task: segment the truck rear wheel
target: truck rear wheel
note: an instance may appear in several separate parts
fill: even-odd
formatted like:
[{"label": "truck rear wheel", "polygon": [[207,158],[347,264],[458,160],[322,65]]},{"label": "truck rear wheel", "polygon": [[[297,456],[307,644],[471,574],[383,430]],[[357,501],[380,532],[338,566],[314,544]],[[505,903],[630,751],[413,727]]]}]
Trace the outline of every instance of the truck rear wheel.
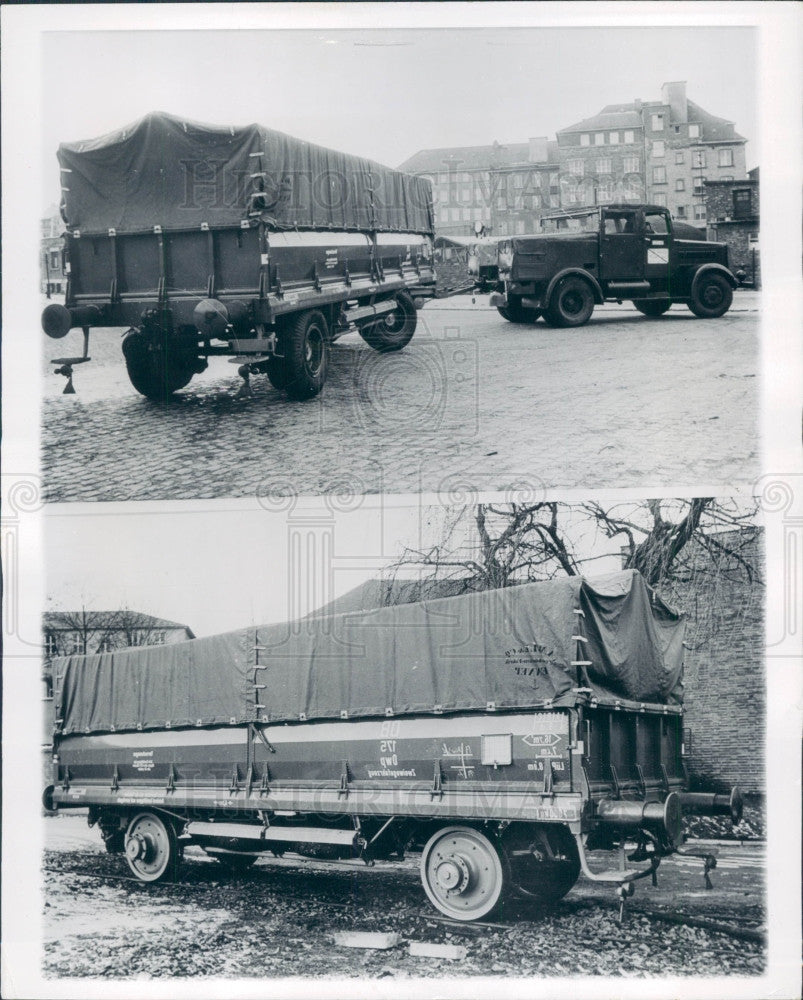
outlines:
[{"label": "truck rear wheel", "polygon": [[479,920],[493,912],[502,902],[506,885],[505,870],[498,850],[493,842],[482,832],[470,827],[454,826],[438,830],[425,845],[421,861],[421,877],[426,894],[435,907],[446,916],[461,921]]},{"label": "truck rear wheel", "polygon": [[[284,374],[286,381],[284,387],[290,399],[303,400],[312,398],[320,392],[326,380],[330,353],[329,330],[324,316],[319,310],[309,310],[292,317],[284,333]],[[281,370],[277,367],[276,375],[281,378]]]},{"label": "truck rear wheel", "polygon": [[650,317],[658,317],[664,314],[671,306],[671,301],[668,299],[638,299],[632,301],[635,308],[644,315]]},{"label": "truck rear wheel", "polygon": [[569,276],[560,281],[552,294],[546,313],[551,325],[559,327],[576,327],[585,324],[591,317],[594,307],[594,296],[590,284],[581,278]]},{"label": "truck rear wheel", "polygon": [[180,340],[171,338],[162,333],[133,329],[123,337],[122,349],[130,382],[139,393],[156,402],[167,402],[172,394],[188,384],[198,369],[199,361],[195,348],[183,347]]},{"label": "truck rear wheel", "polygon": [[376,322],[359,329],[360,335],[373,349],[381,353],[397,351],[405,347],[413,337],[417,324],[417,312],[412,297],[406,292],[401,292],[396,295],[396,308],[391,312],[387,313]]},{"label": "truck rear wheel", "polygon": [[568,829],[558,825],[534,825],[515,823],[507,828],[502,838],[501,846],[509,867],[514,888],[522,895],[544,904],[552,904],[565,896],[575,884],[580,874],[580,861],[575,841]]},{"label": "truck rear wheel", "polygon": [[717,273],[705,274],[693,285],[689,308],[697,318],[718,318],[728,311],[732,303],[733,291],[729,281],[721,274]]}]

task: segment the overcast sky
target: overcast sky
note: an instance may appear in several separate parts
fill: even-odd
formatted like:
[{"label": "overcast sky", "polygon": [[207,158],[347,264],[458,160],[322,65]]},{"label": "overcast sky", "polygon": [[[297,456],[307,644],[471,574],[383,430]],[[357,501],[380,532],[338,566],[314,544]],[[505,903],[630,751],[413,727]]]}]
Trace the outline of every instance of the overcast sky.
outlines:
[{"label": "overcast sky", "polygon": [[756,31],[748,27],[694,27],[674,28],[555,28],[340,31],[150,31],[46,32],[43,36],[44,93],[43,136],[45,202],[58,200],[58,176],[55,154],[59,142],[93,138],[157,109],[211,124],[240,125],[256,122],[312,141],[396,166],[422,148],[523,141],[532,136],[554,137],[557,130],[598,112],[605,104],[659,99],[663,82],[685,80],[689,98],[714,114],[732,121],[748,141],[747,168],[757,164]]}]

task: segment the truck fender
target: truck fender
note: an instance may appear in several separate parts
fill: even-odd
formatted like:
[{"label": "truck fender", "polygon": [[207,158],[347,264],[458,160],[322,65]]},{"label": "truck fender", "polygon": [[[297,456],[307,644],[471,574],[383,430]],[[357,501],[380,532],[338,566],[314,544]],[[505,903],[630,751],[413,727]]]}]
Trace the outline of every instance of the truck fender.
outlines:
[{"label": "truck fender", "polygon": [[594,296],[595,304],[602,304],[604,301],[604,297],[600,286],[596,278],[587,271],[581,268],[571,267],[560,271],[552,278],[542,299],[542,306],[547,307],[550,301],[555,288],[560,281],[569,276],[576,276],[581,278],[587,282],[591,287]]},{"label": "truck fender", "polygon": [[692,298],[694,297],[699,280],[704,276],[713,272],[721,274],[730,284],[733,289],[737,288],[739,284],[738,280],[728,268],[721,264],[715,263],[708,263],[700,266],[694,274],[690,291]]}]

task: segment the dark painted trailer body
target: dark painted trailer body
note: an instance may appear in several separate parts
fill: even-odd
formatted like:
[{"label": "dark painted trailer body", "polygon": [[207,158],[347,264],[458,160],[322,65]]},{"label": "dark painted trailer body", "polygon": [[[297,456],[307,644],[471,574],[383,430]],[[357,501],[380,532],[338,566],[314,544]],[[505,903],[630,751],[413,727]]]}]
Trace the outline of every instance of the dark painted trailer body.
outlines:
[{"label": "dark painted trailer body", "polygon": [[[589,581],[575,578],[281,626],[250,629],[186,643],[64,659],[56,665],[54,773],[44,798],[48,808],[88,807],[110,851],[123,851],[137,876],[151,881],[175,874],[182,843],[195,843],[230,865],[245,865],[269,851],[324,849],[368,861],[421,848],[423,888],[435,906],[454,919],[479,919],[496,909],[509,889],[548,902],[567,893],[580,873],[630,892],[633,880],[651,873],[662,857],[679,849],[682,807],[735,813],[739,796],[703,796],[686,793],[682,743],[682,622],[632,572]],[[631,840],[649,869],[592,870],[587,852],[614,847]]]},{"label": "dark painted trailer body", "polygon": [[[42,314],[45,333],[57,338],[78,327],[131,327],[122,345],[132,384],[147,396],[164,400],[206,367],[208,357],[220,353],[240,359],[246,374],[266,371],[273,384],[299,399],[315,395],[325,382],[329,344],[355,326],[375,350],[394,351],[408,344],[417,323],[414,300],[433,295],[431,187],[425,181],[347,154],[335,152],[256,125],[221,129],[153,113],[128,128],[91,141],[60,146],[67,285],[65,306],[53,304]],[[55,359],[71,367],[86,358]]]},{"label": "dark painted trailer body", "polygon": [[685,303],[697,317],[716,318],[728,311],[738,281],[729,268],[727,245],[701,239],[693,227],[674,221],[666,208],[648,205],[607,205],[541,219],[543,228],[555,231],[511,238],[499,244],[499,283],[490,300],[505,318],[515,322],[533,322],[542,317],[550,326],[569,327],[583,325],[591,316],[595,303],[630,300],[645,315],[656,317],[667,311],[673,303]]}]

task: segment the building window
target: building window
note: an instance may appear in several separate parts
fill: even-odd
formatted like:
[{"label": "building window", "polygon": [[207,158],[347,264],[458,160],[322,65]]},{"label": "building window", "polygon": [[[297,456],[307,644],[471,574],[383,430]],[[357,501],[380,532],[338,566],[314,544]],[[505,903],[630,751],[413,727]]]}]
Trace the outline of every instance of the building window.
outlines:
[{"label": "building window", "polygon": [[685,163],[685,152],[680,150],[675,153],[675,165],[681,165]]},{"label": "building window", "polygon": [[109,652],[114,648],[114,644],[110,636],[104,636],[98,644],[97,651],[100,653]]},{"label": "building window", "polygon": [[614,132],[609,132],[609,142],[611,145],[615,145],[619,144],[619,132],[618,131]]},{"label": "building window", "polygon": [[662,207],[666,207],[667,202],[666,199],[666,195],[663,193],[655,193],[652,197],[653,203],[658,206]]},{"label": "building window", "polygon": [[754,233],[748,233],[748,245],[750,250],[759,250],[759,236],[758,231]]},{"label": "building window", "polygon": [[706,209],[704,204],[696,204],[694,207],[694,216],[695,220],[701,221],[706,219]]},{"label": "building window", "polygon": [[706,164],[705,150],[692,150],[692,168],[705,168]]},{"label": "building window", "polygon": [[676,214],[678,219],[687,219],[687,207],[684,205],[678,205],[676,210]]},{"label": "building window", "polygon": [[695,196],[699,197],[704,195],[704,187],[706,179],[704,176],[694,178],[694,182],[693,192]]},{"label": "building window", "polygon": [[460,208],[451,208],[451,221],[456,222],[460,221]]},{"label": "building window", "polygon": [[444,223],[448,222],[449,212],[447,208],[441,208],[439,214],[440,223]]},{"label": "building window", "polygon": [[580,138],[580,142],[581,146],[590,146],[590,134],[581,134]]},{"label": "building window", "polygon": [[45,636],[45,653],[46,657],[52,657],[57,655],[57,649],[58,647],[56,635],[54,633],[48,632]]},{"label": "building window", "polygon": [[652,153],[653,157],[665,157],[665,145],[664,141],[654,141],[652,148]]},{"label": "building window", "polygon": [[719,179],[723,181],[732,181],[734,180],[734,176],[732,175],[722,175]]},{"label": "building window", "polygon": [[682,178],[677,178],[675,184],[675,190],[679,192],[685,191],[685,180]]},{"label": "building window", "polygon": [[584,172],[584,161],[581,159],[568,160],[567,166],[570,173],[576,176],[583,176]]},{"label": "building window", "polygon": [[461,191],[461,201],[466,202],[471,202],[471,189],[468,187],[463,187]]},{"label": "building window", "polygon": [[68,639],[70,644],[70,654],[84,654],[84,644],[80,633],[74,633],[69,635]]},{"label": "building window", "polygon": [[653,184],[666,184],[666,168],[662,166],[660,167],[653,167]]},{"label": "building window", "polygon": [[605,137],[603,132],[595,133],[594,140],[596,146],[604,145]]},{"label": "building window", "polygon": [[630,130],[625,130],[624,135],[624,144],[633,144],[635,141],[634,131]]},{"label": "building window", "polygon": [[470,221],[472,213],[470,208],[462,208],[462,221]]},{"label": "building window", "polygon": [[732,148],[726,147],[718,150],[718,163],[719,167],[732,167],[734,162]]},{"label": "building window", "polygon": [[735,218],[743,218],[752,215],[752,201],[750,189],[735,189],[733,192],[733,209]]},{"label": "building window", "polygon": [[603,174],[611,174],[611,158],[602,158],[596,161],[596,171],[598,175]]},{"label": "building window", "polygon": [[637,156],[623,157],[623,168],[625,173],[639,173],[639,159]]},{"label": "building window", "polygon": [[689,139],[699,138],[700,134],[700,129],[698,124],[689,124]]},{"label": "building window", "polygon": [[652,131],[662,131],[664,128],[664,118],[663,114],[651,114],[651,127]]},{"label": "building window", "polygon": [[613,200],[613,187],[612,182],[608,179],[600,181],[598,189],[598,203],[609,202]]},{"label": "building window", "polygon": [[61,256],[60,251],[56,250],[50,252],[50,269],[54,271],[60,270],[61,262],[60,258]]}]

